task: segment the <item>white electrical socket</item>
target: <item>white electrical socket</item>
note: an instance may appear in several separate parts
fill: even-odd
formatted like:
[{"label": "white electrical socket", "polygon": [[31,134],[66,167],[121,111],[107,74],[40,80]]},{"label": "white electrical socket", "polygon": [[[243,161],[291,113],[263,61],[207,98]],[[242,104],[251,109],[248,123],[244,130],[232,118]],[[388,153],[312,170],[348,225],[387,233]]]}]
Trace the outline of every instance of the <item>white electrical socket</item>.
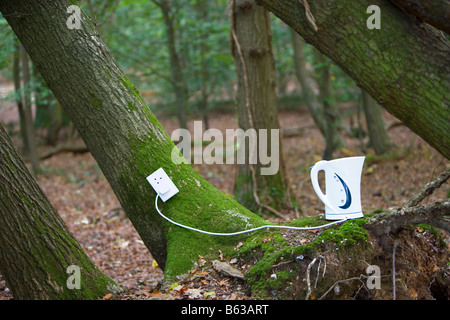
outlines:
[{"label": "white electrical socket", "polygon": [[154,172],[146,178],[147,180],[158,194],[161,199],[165,202],[180,191],[178,189],[175,185],[165,172],[163,168],[160,168]]}]

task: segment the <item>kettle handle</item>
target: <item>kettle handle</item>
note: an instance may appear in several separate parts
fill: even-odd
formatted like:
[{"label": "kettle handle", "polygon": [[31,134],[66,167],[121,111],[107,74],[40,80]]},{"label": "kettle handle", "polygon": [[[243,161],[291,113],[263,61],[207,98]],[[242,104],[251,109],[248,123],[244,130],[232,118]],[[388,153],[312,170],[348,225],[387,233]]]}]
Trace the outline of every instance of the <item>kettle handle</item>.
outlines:
[{"label": "kettle handle", "polygon": [[322,160],[318,162],[311,168],[311,173],[310,173],[312,185],[317,195],[324,204],[330,208],[330,209],[335,210],[333,205],[332,205],[327,197],[322,191],[319,185],[318,178],[318,172],[322,170],[325,171],[330,167],[330,165],[327,160]]}]

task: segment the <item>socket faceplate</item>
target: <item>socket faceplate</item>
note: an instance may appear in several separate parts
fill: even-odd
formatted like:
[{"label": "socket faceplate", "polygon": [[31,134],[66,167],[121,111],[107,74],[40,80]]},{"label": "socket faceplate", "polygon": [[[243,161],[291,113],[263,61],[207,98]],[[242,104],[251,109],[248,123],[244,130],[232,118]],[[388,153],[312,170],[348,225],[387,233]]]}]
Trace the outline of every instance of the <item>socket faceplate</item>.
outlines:
[{"label": "socket faceplate", "polygon": [[146,178],[147,180],[158,194],[161,199],[165,202],[180,191],[178,189],[175,185],[165,172],[163,168],[160,168],[154,172]]}]

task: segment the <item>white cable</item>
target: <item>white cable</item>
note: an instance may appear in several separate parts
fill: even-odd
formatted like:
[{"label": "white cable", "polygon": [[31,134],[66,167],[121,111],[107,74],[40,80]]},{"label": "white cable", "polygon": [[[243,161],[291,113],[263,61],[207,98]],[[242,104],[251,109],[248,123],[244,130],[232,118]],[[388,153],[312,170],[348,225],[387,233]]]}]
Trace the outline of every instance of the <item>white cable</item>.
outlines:
[{"label": "white cable", "polygon": [[347,221],[347,219],[340,220],[329,223],[324,225],[313,227],[296,227],[288,226],[266,225],[241,231],[228,233],[218,233],[206,231],[187,226],[181,224],[174,221],[163,215],[159,209],[158,204],[158,200],[159,196],[157,193],[155,200],[155,207],[157,211],[160,215],[162,217],[171,223],[180,227],[191,230],[201,233],[210,235],[223,236],[233,236],[255,231],[266,228],[292,229],[293,230],[310,230],[323,228],[329,226]]}]

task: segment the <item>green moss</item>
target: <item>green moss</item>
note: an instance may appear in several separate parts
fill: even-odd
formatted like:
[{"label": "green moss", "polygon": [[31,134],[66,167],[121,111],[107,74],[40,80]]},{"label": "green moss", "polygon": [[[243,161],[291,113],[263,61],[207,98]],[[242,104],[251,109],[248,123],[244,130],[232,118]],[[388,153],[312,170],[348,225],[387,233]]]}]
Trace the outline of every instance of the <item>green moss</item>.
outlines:
[{"label": "green moss", "polygon": [[137,109],[137,107],[135,103],[131,101],[129,101],[127,105],[128,106],[127,110],[128,108],[128,111],[136,111]]},{"label": "green moss", "polygon": [[[345,222],[344,224],[330,227],[322,232],[316,239],[303,245],[292,245],[277,231],[266,233],[262,233],[255,237],[249,238],[240,249],[238,255],[240,259],[257,260],[257,263],[245,274],[246,278],[254,293],[263,298],[271,298],[271,290],[277,290],[283,288],[290,287],[287,283],[292,281],[298,268],[297,261],[302,261],[313,258],[317,253],[325,249],[334,248],[339,248],[350,250],[354,247],[358,247],[361,243],[366,244],[368,240],[368,235],[366,231],[362,226],[366,223],[366,219],[358,219]],[[324,221],[318,217],[307,217],[297,219],[290,224],[300,227],[309,226],[316,226],[324,223]],[[270,277],[274,272],[274,266],[283,262],[288,262],[289,270],[281,270],[274,276]],[[284,290],[282,294],[287,294]]]},{"label": "green moss", "polygon": [[423,229],[428,231],[438,238],[441,245],[441,246],[446,247],[447,245],[443,237],[439,231],[434,227],[426,224],[420,224],[416,226],[419,227]]},{"label": "green moss", "polygon": [[365,219],[359,219],[357,220],[351,220],[344,223],[340,228],[336,230],[330,229],[323,231],[316,241],[325,242],[330,242],[334,243],[337,247],[348,246],[354,245],[359,242],[364,242],[368,240],[368,234],[366,230],[361,226],[366,223]]},{"label": "green moss", "polygon": [[96,98],[93,94],[89,94],[89,102],[90,104],[93,108],[98,110],[102,108],[103,104],[103,100],[101,99]]},{"label": "green moss", "polygon": [[121,74],[120,75],[120,81],[125,88],[132,94],[142,103],[145,105],[145,102],[141,96],[138,89],[137,88],[125,75]]}]

